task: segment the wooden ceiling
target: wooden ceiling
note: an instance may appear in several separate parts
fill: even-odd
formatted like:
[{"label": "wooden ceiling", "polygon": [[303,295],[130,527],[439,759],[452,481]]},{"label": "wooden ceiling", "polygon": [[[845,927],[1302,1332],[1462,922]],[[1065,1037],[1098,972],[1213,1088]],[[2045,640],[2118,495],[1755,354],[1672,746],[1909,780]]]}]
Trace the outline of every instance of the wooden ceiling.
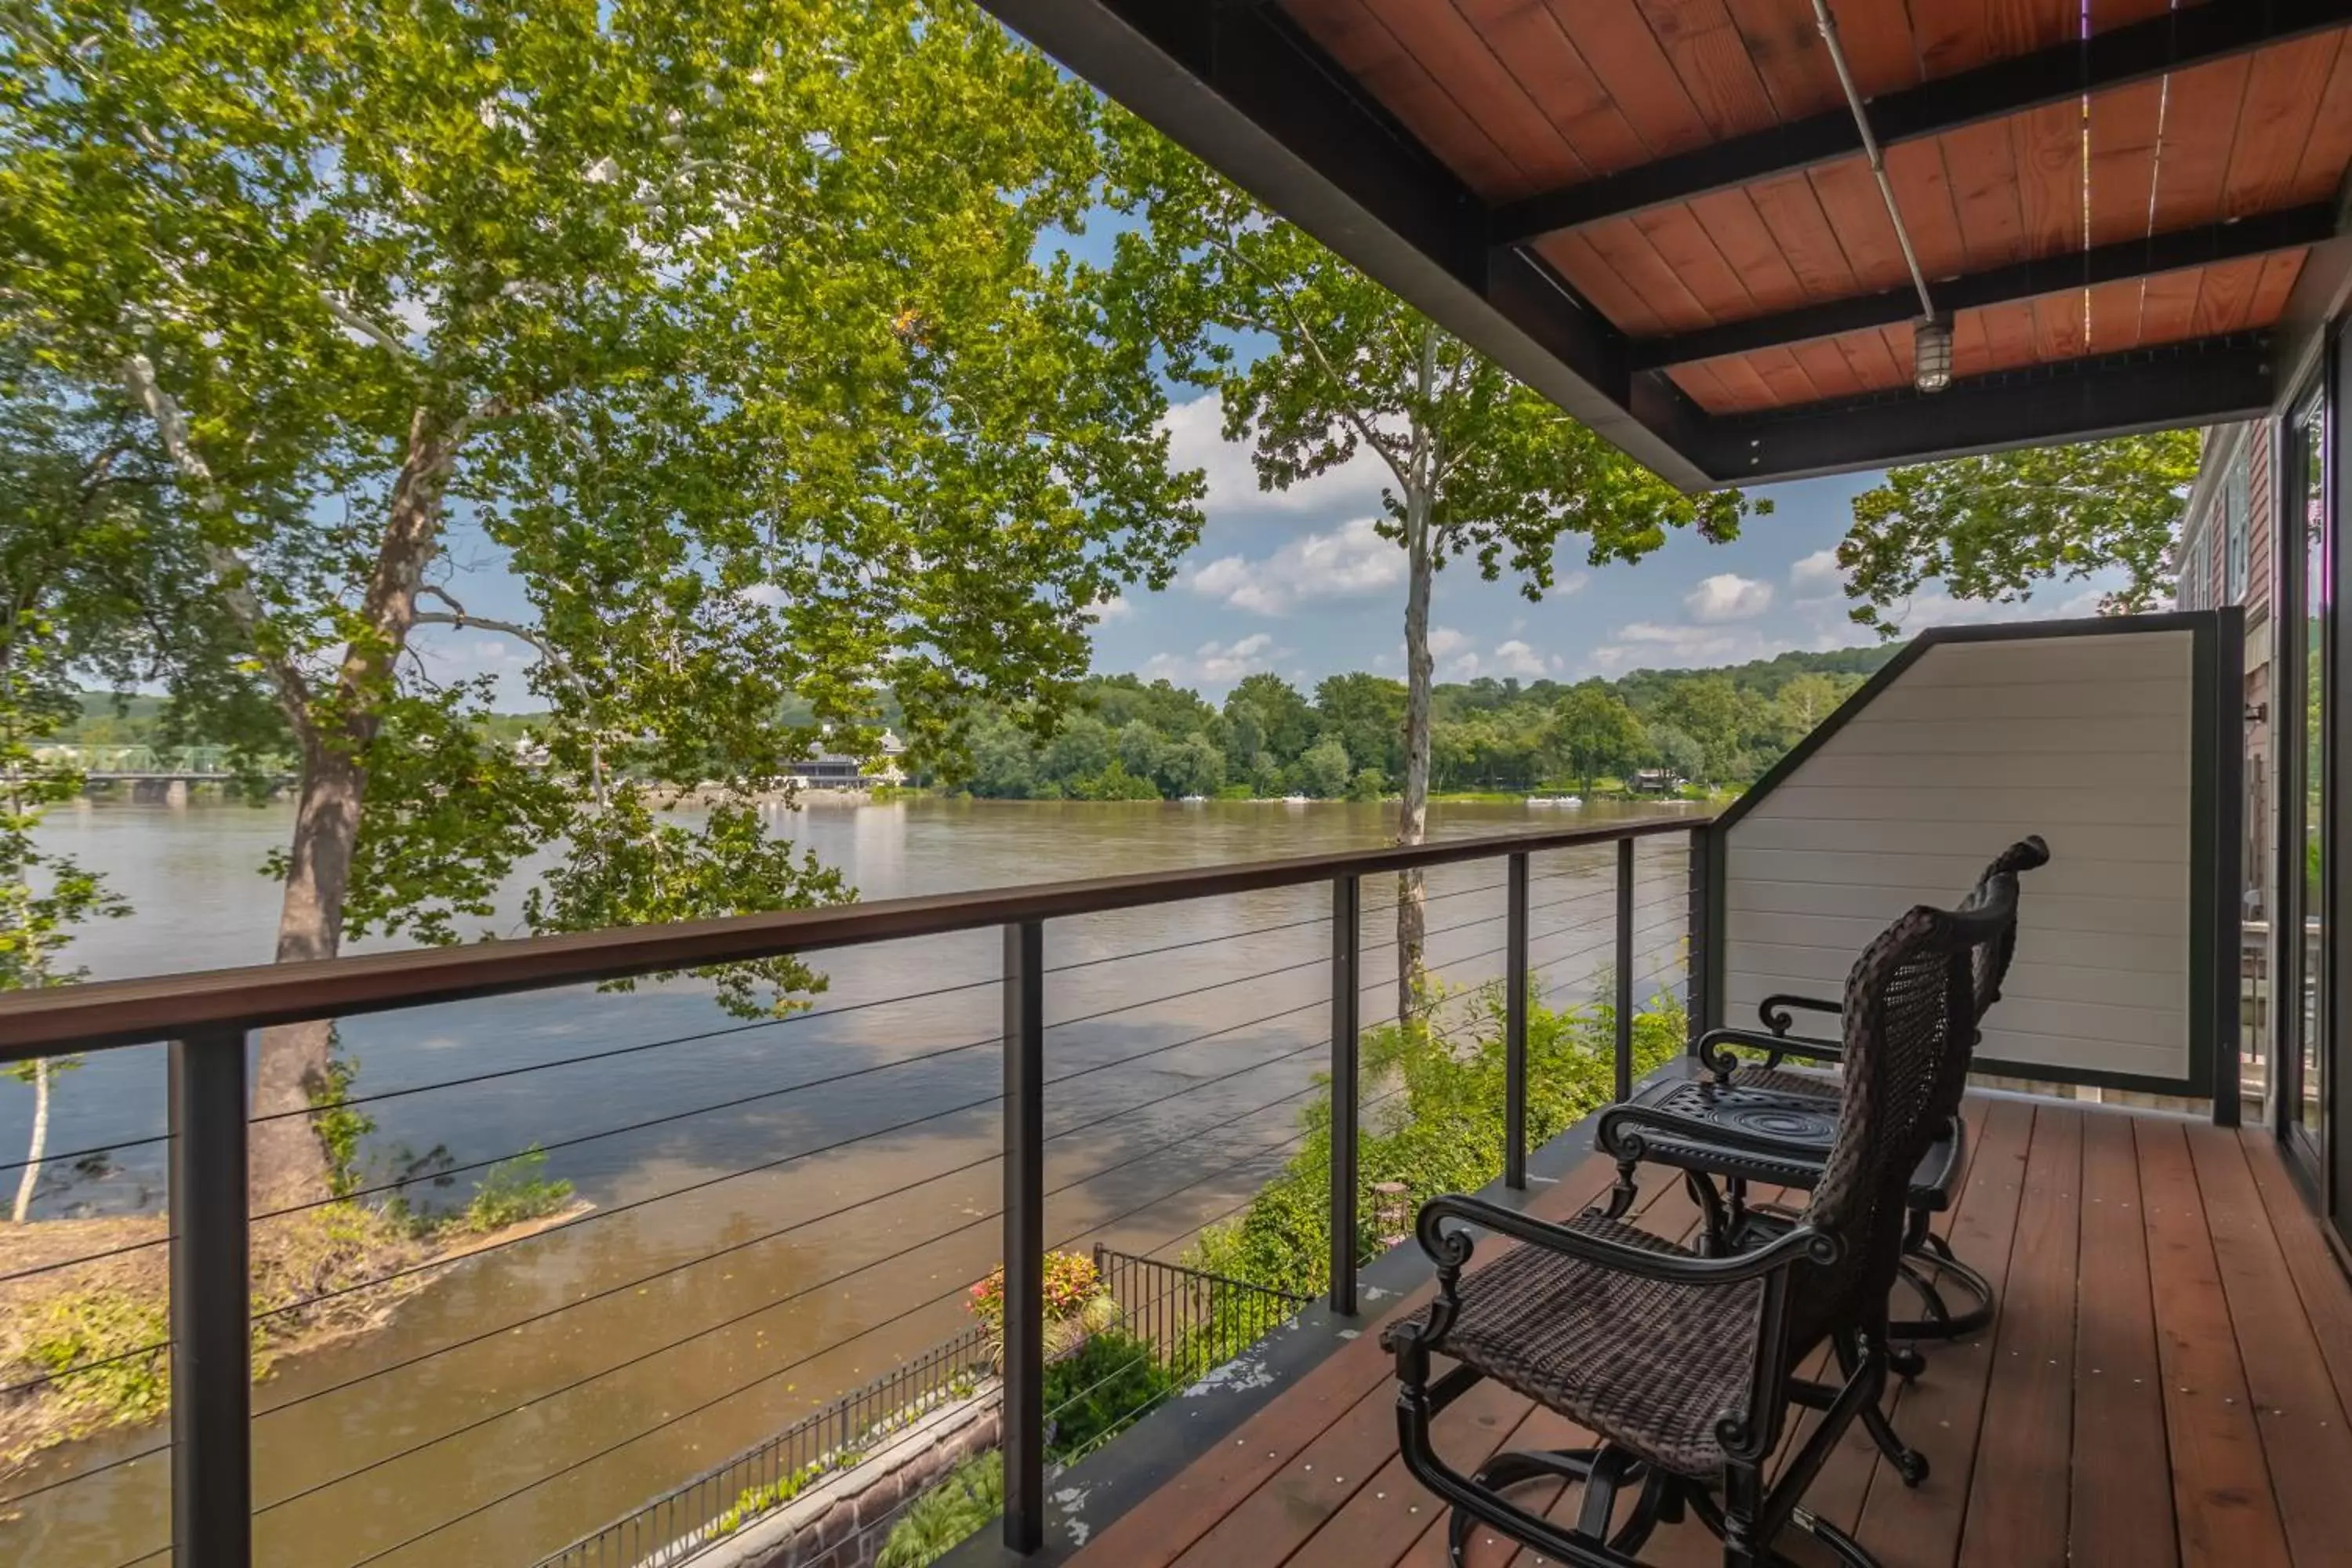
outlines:
[{"label": "wooden ceiling", "polygon": [[2281,321],[2341,308],[2352,261],[2346,220],[2352,148],[2352,0],[2217,0],[2174,9],[2163,0],[1831,0],[1839,37],[1885,153],[1895,203],[1939,310],[1954,320],[1954,386],[1933,395],[1910,390],[1916,291],[1809,0],[983,0],[1012,23],[1676,482],[1696,485],[2244,414],[2275,399]]},{"label": "wooden ceiling", "polygon": [[[1474,190],[1498,208],[1845,105],[1809,0],[1285,0],[1287,15]],[[1906,226],[1930,283],[2328,200],[2352,161],[2352,34],[2335,29],[1888,147],[1886,163]],[[1870,167],[1856,155],[1532,237],[1531,247],[1586,300],[1636,340],[1684,333],[1854,296],[1908,290],[1907,268]],[[1955,311],[1957,376],[2264,327],[2276,321],[2304,261],[2305,247],[2286,243],[2267,253]],[[2084,18],[2079,0],[1979,0],[1976,3],[1840,0],[1832,9],[1860,90],[1871,99],[2074,39]],[[1845,331],[1670,366],[1676,384],[1710,413],[1788,406],[1908,384],[1912,333],[1906,324]],[[2095,32],[2165,14],[2163,0],[2097,0],[2086,18]]]}]

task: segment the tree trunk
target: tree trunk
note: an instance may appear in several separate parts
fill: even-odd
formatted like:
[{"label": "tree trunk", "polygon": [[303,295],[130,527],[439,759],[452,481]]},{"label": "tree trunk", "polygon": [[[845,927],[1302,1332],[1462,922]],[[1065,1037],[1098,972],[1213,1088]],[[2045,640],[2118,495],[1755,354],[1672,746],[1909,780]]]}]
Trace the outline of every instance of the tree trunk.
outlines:
[{"label": "tree trunk", "polygon": [[[366,786],[365,752],[380,728],[383,700],[389,694],[394,665],[415,624],[416,594],[436,548],[446,482],[462,436],[420,408],[412,420],[406,458],[394,484],[383,537],[361,609],[374,636],[349,646],[336,679],[338,719],[331,730],[301,721],[302,780],[278,935],[276,963],[336,957]],[[263,1031],[255,1081],[249,1185],[257,1212],[320,1197],[328,1192],[328,1161],[310,1111],[328,1086],[334,1019],[318,1019]]]},{"label": "tree trunk", "polygon": [[[1431,536],[1432,487],[1440,457],[1417,418],[1410,460],[1411,479],[1404,487],[1404,544],[1408,553],[1409,575],[1404,632],[1408,692],[1404,742],[1404,774],[1399,811],[1398,843],[1410,846],[1424,842],[1431,764],[1433,658],[1429,647],[1429,616],[1434,565]],[[1411,1016],[1424,984],[1426,900],[1424,873],[1416,868],[1400,874],[1397,895],[1397,1005],[1400,1022]],[[1434,328],[1423,327],[1418,385],[1424,408],[1435,389],[1437,337]]]},{"label": "tree trunk", "polygon": [[26,1162],[14,1202],[12,1222],[21,1225],[27,1221],[34,1194],[42,1172],[50,1117],[53,1073],[47,1058],[37,1058],[32,1063],[36,1104]]}]

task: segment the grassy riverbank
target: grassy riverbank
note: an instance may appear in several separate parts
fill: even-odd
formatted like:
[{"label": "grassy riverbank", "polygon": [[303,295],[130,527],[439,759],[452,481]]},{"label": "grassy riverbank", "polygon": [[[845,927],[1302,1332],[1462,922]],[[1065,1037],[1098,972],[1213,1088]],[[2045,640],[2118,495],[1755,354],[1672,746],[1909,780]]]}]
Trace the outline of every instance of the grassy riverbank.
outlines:
[{"label": "grassy riverbank", "polygon": [[[0,1478],[12,1473],[55,1446],[164,1415],[170,1392],[168,1222],[163,1215],[45,1220],[0,1227]],[[255,1376],[263,1379],[286,1358],[379,1328],[412,1298],[474,1252],[563,1222],[587,1209],[566,1183],[542,1180],[532,1164],[488,1175],[465,1210],[427,1221],[404,1212],[338,1200],[254,1224],[250,1245]]]}]

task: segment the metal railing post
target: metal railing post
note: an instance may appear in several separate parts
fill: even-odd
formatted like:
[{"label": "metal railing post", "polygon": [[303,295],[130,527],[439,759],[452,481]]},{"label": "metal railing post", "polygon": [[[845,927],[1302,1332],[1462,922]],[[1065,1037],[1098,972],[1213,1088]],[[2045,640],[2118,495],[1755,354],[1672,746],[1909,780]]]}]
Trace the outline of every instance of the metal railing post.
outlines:
[{"label": "metal railing post", "polygon": [[1357,1310],[1354,1245],[1357,1227],[1359,1065],[1360,879],[1353,875],[1339,877],[1333,883],[1330,1067],[1331,1091],[1329,1196],[1330,1249],[1328,1302],[1334,1313],[1352,1317]]},{"label": "metal railing post", "polygon": [[1633,1080],[1633,969],[1634,959],[1633,927],[1635,879],[1633,839],[1618,839],[1616,863],[1616,958],[1614,1069],[1614,1100],[1620,1103],[1631,1099]]},{"label": "metal railing post", "polygon": [[246,1040],[242,1030],[223,1029],[172,1041],[168,1052],[170,1281],[173,1558],[183,1568],[249,1568],[252,1561],[250,1413],[251,1367],[249,1305]]},{"label": "metal railing post", "polygon": [[1687,1045],[1695,1047],[1701,1035],[1715,1025],[1713,995],[1713,959],[1710,946],[1715,939],[1711,920],[1715,872],[1712,862],[1713,839],[1708,826],[1696,826],[1690,834],[1687,861],[1686,943],[1688,964],[1685,998]]},{"label": "metal railing post", "polygon": [[1003,1247],[1004,1262],[1003,1388],[1000,1415],[1004,1478],[1003,1542],[1013,1552],[1032,1553],[1044,1543],[1044,1413],[1043,1280],[1045,1243],[1043,1179],[1043,925],[1034,919],[1004,926],[1003,1166]]},{"label": "metal railing post", "polygon": [[1522,1190],[1526,1187],[1528,974],[1528,856],[1523,852],[1507,857],[1507,957],[1505,1037],[1505,1184],[1509,1188]]}]

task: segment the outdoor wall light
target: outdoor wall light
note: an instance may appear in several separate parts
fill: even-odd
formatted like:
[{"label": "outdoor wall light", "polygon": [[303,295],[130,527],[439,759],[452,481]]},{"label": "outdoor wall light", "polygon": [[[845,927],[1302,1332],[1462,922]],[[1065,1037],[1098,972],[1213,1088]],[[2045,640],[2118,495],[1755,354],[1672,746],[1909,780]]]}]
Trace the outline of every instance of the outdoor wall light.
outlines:
[{"label": "outdoor wall light", "polygon": [[1952,329],[1948,318],[1927,316],[1915,321],[1914,359],[1916,388],[1924,393],[1940,392],[1948,386],[1951,377],[1953,346]]}]

